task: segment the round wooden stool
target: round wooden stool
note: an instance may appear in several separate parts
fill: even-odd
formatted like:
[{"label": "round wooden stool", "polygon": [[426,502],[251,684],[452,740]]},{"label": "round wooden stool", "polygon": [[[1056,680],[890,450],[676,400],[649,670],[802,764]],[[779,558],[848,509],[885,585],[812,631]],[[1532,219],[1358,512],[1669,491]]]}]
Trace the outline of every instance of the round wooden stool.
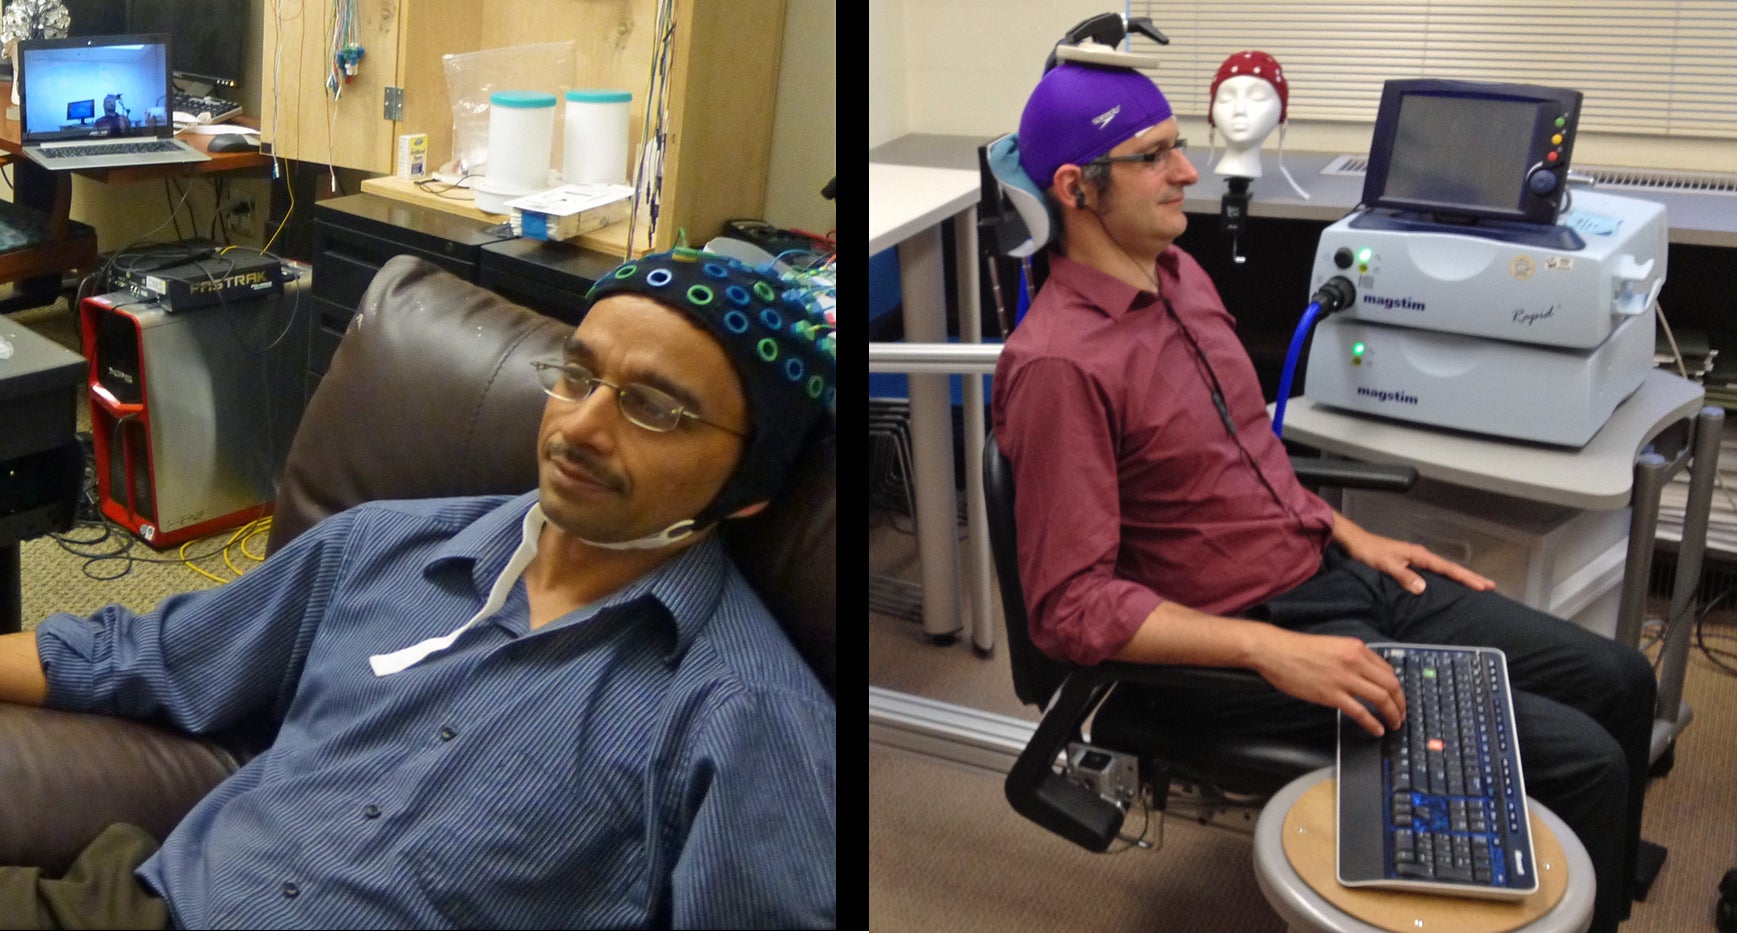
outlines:
[{"label": "round wooden stool", "polygon": [[1279,791],[1262,810],[1255,829],[1254,858],[1257,880],[1272,907],[1294,931],[1317,933],[1410,933],[1451,930],[1455,933],[1582,933],[1590,926],[1595,888],[1594,872],[1587,852],[1559,817],[1534,800],[1528,800],[1539,881],[1539,891],[1522,900],[1510,902],[1344,887],[1336,880],[1336,780],[1333,768],[1324,768],[1300,777]]}]

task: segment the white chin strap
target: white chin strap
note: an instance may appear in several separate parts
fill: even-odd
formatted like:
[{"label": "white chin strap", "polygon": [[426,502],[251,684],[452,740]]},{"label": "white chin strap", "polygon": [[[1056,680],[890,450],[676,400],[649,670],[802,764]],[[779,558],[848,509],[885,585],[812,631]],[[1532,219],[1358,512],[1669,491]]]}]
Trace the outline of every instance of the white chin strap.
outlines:
[{"label": "white chin strap", "polygon": [[694,533],[696,524],[691,518],[676,522],[656,534],[621,542],[603,542],[582,538],[578,539],[585,544],[600,548],[614,550],[648,550],[662,548],[682,540]]}]

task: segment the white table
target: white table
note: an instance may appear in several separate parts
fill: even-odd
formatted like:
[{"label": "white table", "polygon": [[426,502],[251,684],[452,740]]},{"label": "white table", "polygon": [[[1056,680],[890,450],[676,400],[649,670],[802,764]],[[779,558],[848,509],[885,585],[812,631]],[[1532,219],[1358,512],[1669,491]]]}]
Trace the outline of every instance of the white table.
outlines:
[{"label": "white table", "polygon": [[[1683,618],[1698,586],[1724,412],[1705,408],[1702,387],[1673,374],[1654,369],[1583,449],[1549,447],[1386,420],[1330,408],[1301,396],[1290,400],[1283,426],[1284,437],[1335,455],[1373,462],[1411,464],[1425,477],[1473,489],[1586,510],[1608,510],[1633,505],[1616,638],[1636,646],[1643,619],[1662,485],[1685,465],[1690,468],[1690,489],[1669,617]],[[1669,748],[1692,715],[1681,701],[1691,625],[1674,625],[1663,650],[1652,747],[1654,760]],[[1670,427],[1686,422],[1693,426],[1682,446],[1672,453],[1648,450]]]},{"label": "white table", "polygon": [[[905,339],[915,342],[948,342],[941,223],[954,222],[961,341],[975,343],[981,340],[976,248],[976,208],[981,184],[978,172],[870,162],[869,256],[895,246],[899,256]],[[934,640],[947,640],[962,627],[959,599],[959,556],[956,530],[957,504],[953,476],[950,376],[942,374],[909,375],[918,555],[922,576],[924,632]],[[990,594],[990,562],[980,466],[985,432],[982,376],[964,378],[967,514],[972,547],[972,640],[978,652],[987,654],[994,642]]]}]

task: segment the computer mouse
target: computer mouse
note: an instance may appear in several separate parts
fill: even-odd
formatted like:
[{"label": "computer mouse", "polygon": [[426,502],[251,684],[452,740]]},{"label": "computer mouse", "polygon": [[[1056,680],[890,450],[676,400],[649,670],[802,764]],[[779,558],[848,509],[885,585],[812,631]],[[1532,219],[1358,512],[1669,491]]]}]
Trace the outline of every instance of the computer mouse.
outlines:
[{"label": "computer mouse", "polygon": [[241,134],[220,134],[212,137],[209,141],[207,147],[208,151],[218,153],[256,151],[259,147],[257,142]]}]

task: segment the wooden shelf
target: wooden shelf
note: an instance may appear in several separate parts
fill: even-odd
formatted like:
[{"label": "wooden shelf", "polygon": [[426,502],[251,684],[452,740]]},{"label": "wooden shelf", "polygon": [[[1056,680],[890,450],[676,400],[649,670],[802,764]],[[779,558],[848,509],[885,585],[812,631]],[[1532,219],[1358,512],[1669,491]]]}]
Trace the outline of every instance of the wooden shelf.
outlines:
[{"label": "wooden shelf", "polygon": [[[635,153],[643,146],[659,0],[632,0],[603,4],[587,0],[400,0],[364,23],[362,41],[366,51],[359,71],[335,101],[325,90],[326,24],[317,17],[265,18],[263,48],[286,50],[281,67],[263,69],[261,136],[286,158],[391,175],[399,134],[428,133],[430,165],[438,166],[453,157],[453,115],[447,86],[445,56],[544,43],[552,37],[574,37],[575,74],[540,90],[559,93],[570,88],[617,88],[631,91],[629,141]],[[719,234],[726,220],[763,215],[786,0],[673,0],[674,24],[668,68],[668,95],[658,230],[635,252],[667,248],[684,229],[690,242],[704,242]],[[388,87],[402,89],[403,109],[398,120],[385,117],[384,102]],[[599,249],[625,252],[625,229],[606,228]],[[375,185],[389,197],[392,184]]]},{"label": "wooden shelf", "polygon": [[[401,202],[415,204],[486,223],[508,223],[508,215],[485,212],[475,207],[474,198],[468,189],[456,188],[446,189],[439,183],[425,187],[408,180],[392,176],[383,176],[364,180],[361,184],[362,191]],[[584,235],[571,242],[576,246],[617,257],[625,257],[628,229],[625,223],[611,225]],[[636,234],[641,243],[636,255],[651,251],[644,242],[644,236]],[[639,230],[644,230],[649,218],[642,208]]]}]

